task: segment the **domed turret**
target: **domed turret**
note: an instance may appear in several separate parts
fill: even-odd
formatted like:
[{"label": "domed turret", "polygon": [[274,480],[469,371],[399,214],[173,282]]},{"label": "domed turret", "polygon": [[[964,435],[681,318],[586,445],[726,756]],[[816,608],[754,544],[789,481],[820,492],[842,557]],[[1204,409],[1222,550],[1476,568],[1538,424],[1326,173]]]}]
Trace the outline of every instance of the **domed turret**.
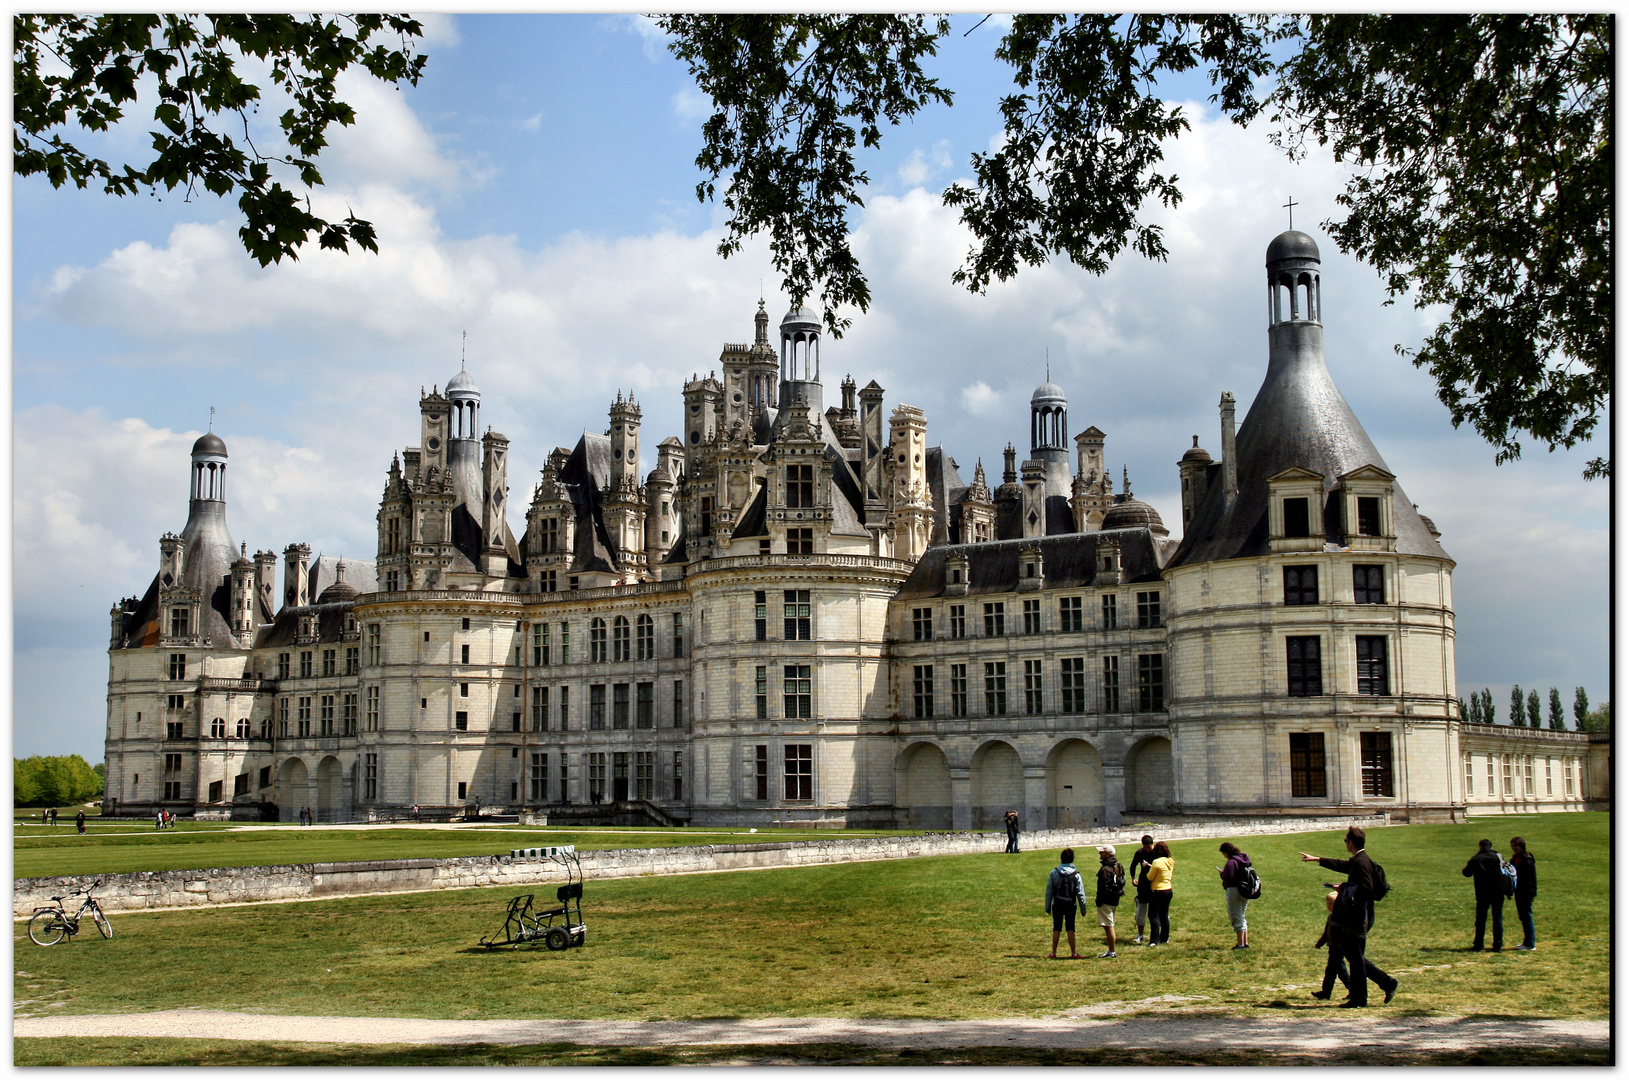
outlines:
[{"label": "domed turret", "polygon": [[1051,382],[1047,381],[1037,388],[1032,395],[1032,405],[1056,403],[1067,405],[1067,398],[1062,388]]},{"label": "domed turret", "polygon": [[1133,497],[1128,496],[1109,510],[1104,516],[1101,526],[1102,530],[1108,530],[1145,527],[1158,536],[1169,535],[1160,516],[1152,506]]},{"label": "domed turret", "polygon": [[1266,264],[1270,267],[1276,262],[1290,260],[1320,262],[1319,250],[1313,238],[1301,231],[1290,229],[1280,234],[1270,242],[1266,255]]},{"label": "domed turret", "polygon": [[208,454],[224,458],[228,456],[225,443],[219,436],[210,431],[196,440],[191,451],[192,455]]},{"label": "domed turret", "polygon": [[323,604],[354,600],[359,595],[354,587],[344,581],[345,563],[341,560],[336,567],[336,581],[325,589],[319,596],[316,602]]}]

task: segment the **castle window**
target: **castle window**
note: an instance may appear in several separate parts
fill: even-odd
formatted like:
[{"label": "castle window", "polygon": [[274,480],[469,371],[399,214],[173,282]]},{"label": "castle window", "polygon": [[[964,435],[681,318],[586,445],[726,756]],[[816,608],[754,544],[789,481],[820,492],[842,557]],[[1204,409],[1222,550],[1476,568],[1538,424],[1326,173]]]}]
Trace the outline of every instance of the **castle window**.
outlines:
[{"label": "castle window", "polygon": [[1469,754],[1465,754],[1463,758],[1465,791],[1465,795],[1468,797],[1474,794],[1474,776],[1473,757]]},{"label": "castle window", "polygon": [[1528,755],[1523,757],[1524,782],[1525,794],[1530,795],[1535,794],[1534,786],[1533,763],[1532,755]]},{"label": "castle window", "polygon": [[1079,633],[1083,631],[1083,608],[1082,597],[1078,596],[1061,598],[1059,603],[1060,625],[1060,631],[1064,633]]},{"label": "castle window", "polygon": [[167,754],[164,755],[164,773],[177,773],[181,771],[182,767],[182,755],[179,753]]},{"label": "castle window", "polygon": [[312,698],[308,696],[303,696],[298,699],[297,708],[297,735],[302,738],[310,737],[312,733]]},{"label": "castle window", "polygon": [[1138,655],[1138,711],[1143,713],[1165,711],[1164,695],[1163,655],[1156,654]]},{"label": "castle window", "polygon": [[929,665],[915,665],[913,669],[913,697],[914,717],[919,718],[930,718],[934,716],[933,686],[933,667]]},{"label": "castle window", "polygon": [[1318,571],[1317,566],[1285,566],[1283,570],[1284,586],[1284,602],[1286,606],[1315,605],[1319,603]]},{"label": "castle window", "polygon": [[1023,632],[1028,635],[1041,633],[1041,612],[1039,599],[1025,599],[1023,603],[1022,613],[1023,621]]},{"label": "castle window", "polygon": [[222,738],[226,737],[226,723],[224,718],[216,717],[211,720],[210,731],[210,737],[215,738]]},{"label": "castle window", "polygon": [[1161,625],[1161,598],[1159,592],[1138,592],[1137,597],[1137,616],[1139,628],[1146,628],[1157,627]]},{"label": "castle window", "polygon": [[1103,656],[1103,713],[1120,713],[1119,657],[1114,655]]},{"label": "castle window", "polygon": [[1379,497],[1360,496],[1356,498],[1357,506],[1357,533],[1361,536],[1381,536],[1381,522],[1380,501]]},{"label": "castle window", "polygon": [[704,495],[701,499],[700,518],[700,527],[699,532],[701,536],[711,535],[712,527],[713,505],[713,497]]},{"label": "castle window", "polygon": [[1358,565],[1353,567],[1354,577],[1354,602],[1358,604],[1385,604],[1382,567],[1373,565]]},{"label": "castle window", "polygon": [[1042,665],[1042,660],[1025,660],[1024,664],[1025,712],[1030,715],[1038,715],[1044,711]]},{"label": "castle window", "polygon": [[1360,732],[1361,793],[1366,797],[1394,797],[1393,762],[1391,736],[1389,732]]},{"label": "castle window", "polygon": [[532,731],[548,731],[548,687],[531,687],[531,696]]},{"label": "castle window", "polygon": [[387,520],[387,539],[386,554],[394,554],[399,551],[401,544],[401,522],[399,518],[392,517]]},{"label": "castle window", "polygon": [[783,672],[783,695],[784,709],[783,716],[789,719],[808,719],[812,717],[812,688],[811,667],[807,665],[785,665]]},{"label": "castle window", "polygon": [[636,684],[635,715],[635,727],[641,729],[650,729],[654,727],[654,684],[647,682]]},{"label": "castle window", "polygon": [[455,713],[455,729],[459,731],[467,731],[469,726],[468,721],[468,711],[459,711]]},{"label": "castle window", "polygon": [[1356,638],[1357,660],[1357,693],[1361,695],[1385,695],[1389,693],[1386,638],[1378,636],[1360,636]]},{"label": "castle window", "polygon": [[1084,658],[1063,658],[1060,662],[1061,702],[1062,712],[1066,714],[1083,714],[1086,710],[1086,683]]},{"label": "castle window", "polygon": [[347,647],[346,651],[345,666],[345,673],[348,675],[354,675],[359,673],[360,667],[360,651],[359,647]]},{"label": "castle window", "polygon": [[787,533],[787,554],[810,555],[814,554],[813,528],[788,528]]},{"label": "castle window", "polygon": [[234,778],[234,790],[233,792],[234,798],[249,794],[250,774],[249,773],[239,774]]},{"label": "castle window", "polygon": [[784,797],[788,800],[812,800],[812,744],[789,744],[784,747]]},{"label": "castle window", "polygon": [[569,626],[568,622],[559,622],[559,664],[570,664],[570,647]]},{"label": "castle window", "polygon": [[[570,690],[569,686],[562,686],[558,688],[559,706],[559,730],[564,731],[568,729]],[[565,765],[562,761],[562,771]]]},{"label": "castle window", "polygon": [[768,758],[768,746],[763,744],[757,744],[754,749],[753,767],[754,797],[760,801],[767,801],[769,797],[768,788],[769,781]]},{"label": "castle window", "polygon": [[178,801],[182,798],[181,783],[178,781],[165,781],[163,784],[163,799],[166,801]]},{"label": "castle window", "polygon": [[612,628],[613,648],[613,654],[615,662],[627,662],[631,657],[630,634],[630,626],[626,617],[618,616],[614,619]]},{"label": "castle window", "polygon": [[654,622],[651,616],[647,614],[642,614],[637,617],[635,629],[635,652],[637,660],[650,660],[656,658],[654,642]]},{"label": "castle window", "polygon": [[379,796],[378,780],[379,774],[378,753],[367,753],[364,758],[364,786],[363,797],[365,801],[377,801]]},{"label": "castle window", "polygon": [[811,606],[809,590],[785,590],[784,595],[784,640],[810,640],[811,630]]},{"label": "castle window", "polygon": [[280,653],[277,657],[277,677],[280,679],[289,679],[291,670],[291,654],[287,653]]},{"label": "castle window", "polygon": [[754,595],[755,641],[765,641],[767,634],[767,592],[758,590]]},{"label": "castle window", "polygon": [[613,693],[612,710],[612,726],[614,730],[627,730],[629,726],[629,684],[614,684],[612,688]]},{"label": "castle window", "polygon": [[401,587],[401,576],[399,571],[395,570],[387,570],[385,577],[385,587],[386,591],[393,592],[400,591]]},{"label": "castle window", "polygon": [[913,641],[931,641],[933,636],[933,613],[931,608],[913,608],[912,615]]},{"label": "castle window", "polygon": [[186,637],[189,633],[190,610],[186,608],[175,608],[170,611],[170,637]]},{"label": "castle window", "polygon": [[1327,798],[1324,737],[1322,732],[1289,733],[1291,796],[1295,798]]},{"label": "castle window", "polygon": [[279,713],[278,736],[285,738],[291,734],[290,724],[290,700],[286,697],[279,700]]},{"label": "castle window", "polygon": [[1500,759],[1503,785],[1502,790],[1505,797],[1514,794],[1514,788],[1512,776],[1512,761],[1510,755],[1502,755]]},{"label": "castle window", "polygon": [[173,710],[180,710],[185,708],[186,701],[185,695],[179,694],[169,694],[167,697],[167,708]]},{"label": "castle window", "polygon": [[640,751],[635,753],[635,785],[634,798],[649,801],[654,798],[655,752]]},{"label": "castle window", "polygon": [[810,508],[814,507],[813,486],[813,465],[791,465],[786,468],[786,505],[790,508]]},{"label": "castle window", "polygon": [[1105,594],[1101,597],[1102,619],[1103,629],[1110,630],[1117,628],[1117,597],[1113,594]]},{"label": "castle window", "polygon": [[366,690],[365,699],[366,717],[365,715],[366,729],[371,732],[379,731],[379,714],[380,688],[376,686],[369,686]]},{"label": "castle window", "polygon": [[951,664],[950,672],[951,715],[957,717],[965,717],[967,713],[967,664]]},{"label": "castle window", "polygon": [[174,721],[166,723],[166,738],[172,740],[178,740],[184,738],[184,722]]},{"label": "castle window", "polygon": [[342,712],[341,716],[342,724],[342,734],[349,736],[356,735],[357,711],[357,696],[353,693],[345,693],[342,698]]},{"label": "castle window", "polygon": [[579,576],[574,575],[569,577],[568,582],[568,591],[578,591],[580,584],[580,580]]},{"label": "castle window", "polygon": [[530,802],[545,802],[547,798],[547,788],[548,754],[532,753],[530,757],[529,782],[528,792]]},{"label": "castle window", "polygon": [[550,628],[548,623],[539,623],[533,625],[532,662],[534,667],[548,666],[550,660]]},{"label": "castle window", "polygon": [[207,802],[215,803],[223,801],[223,789],[224,781],[214,781],[209,784]]},{"label": "castle window", "polygon": [[682,800],[684,788],[683,777],[683,751],[673,751],[672,756],[672,788],[674,800]]},{"label": "castle window", "polygon": [[589,730],[603,730],[605,726],[606,687],[602,684],[590,685],[590,699]]},{"label": "castle window", "polygon": [[463,801],[467,799],[467,791],[468,783],[460,781],[457,785],[457,799]]},{"label": "castle window", "polygon": [[1004,636],[1005,632],[1004,615],[1004,603],[997,602],[983,604],[984,632],[985,637],[995,637]]},{"label": "castle window", "polygon": [[1310,535],[1309,512],[1308,498],[1287,498],[1283,500],[1285,537],[1306,537]]},{"label": "castle window", "polygon": [[467,617],[461,619],[461,630],[467,631],[471,629],[471,620]]},{"label": "castle window", "polygon": [[540,572],[539,582],[541,591],[545,593],[553,593],[557,591],[557,571],[551,569],[547,569]]},{"label": "castle window", "polygon": [[593,618],[590,623],[589,639],[590,647],[589,663],[602,663],[606,661],[607,653],[607,638],[605,621],[601,618]]},{"label": "castle window", "polygon": [[680,658],[684,656],[683,617],[681,613],[672,613],[672,620],[673,658]]},{"label": "castle window", "polygon": [[673,684],[673,727],[682,728],[685,722],[683,680],[675,680]]},{"label": "castle window", "polygon": [[552,554],[557,552],[559,548],[559,521],[552,517],[539,520],[539,554]]},{"label": "castle window", "polygon": [[258,777],[258,787],[262,789],[271,785],[271,766],[261,767]]},{"label": "castle window", "polygon": [[322,661],[322,676],[329,677],[336,675],[336,650],[332,649],[323,650]]},{"label": "castle window", "polygon": [[240,718],[236,725],[236,736],[241,739],[247,739],[251,737],[252,733],[252,726],[250,721],[246,718]]},{"label": "castle window", "polygon": [[950,638],[955,639],[963,639],[966,635],[966,618],[964,605],[952,605],[949,609]]},{"label": "castle window", "polygon": [[334,736],[335,704],[334,695],[323,695],[320,700],[319,712],[320,734],[325,737]]},{"label": "castle window", "polygon": [[301,678],[309,678],[313,676],[313,653],[310,651],[303,651],[300,653],[299,668],[299,673]]},{"label": "castle window", "polygon": [[[1568,797],[1574,796],[1573,771],[1573,759],[1564,758],[1563,765],[1564,794]],[[1489,767],[1490,781],[1490,794],[1491,792],[1491,784],[1492,766],[1490,761]]]},{"label": "castle window", "polygon": [[766,537],[758,540],[758,551],[760,555],[767,555],[771,554],[771,540]]},{"label": "castle window", "polygon": [[1321,639],[1316,636],[1294,636],[1286,638],[1287,674],[1287,696],[1297,697],[1318,696],[1323,694],[1321,660]]},{"label": "castle window", "polygon": [[592,752],[587,755],[589,760],[588,769],[588,795],[590,802],[596,803],[604,800],[606,791],[606,754],[602,752]]},{"label": "castle window", "polygon": [[767,666],[758,666],[755,670],[755,715],[757,719],[768,719]]},{"label": "castle window", "polygon": [[168,674],[170,681],[177,681],[186,679],[186,655],[182,653],[175,653],[169,655]]},{"label": "castle window", "polygon": [[1546,757],[1545,760],[1545,781],[1546,795],[1553,795],[1553,767],[1554,759]]},{"label": "castle window", "polygon": [[470,684],[466,682],[459,684],[459,696],[465,698],[469,697],[469,690]]},{"label": "castle window", "polygon": [[460,663],[467,666],[470,662],[470,647],[467,643],[460,646]]},{"label": "castle window", "polygon": [[996,716],[1005,715],[1007,711],[1006,694],[1006,662],[988,662],[984,664],[985,700],[985,715]]}]

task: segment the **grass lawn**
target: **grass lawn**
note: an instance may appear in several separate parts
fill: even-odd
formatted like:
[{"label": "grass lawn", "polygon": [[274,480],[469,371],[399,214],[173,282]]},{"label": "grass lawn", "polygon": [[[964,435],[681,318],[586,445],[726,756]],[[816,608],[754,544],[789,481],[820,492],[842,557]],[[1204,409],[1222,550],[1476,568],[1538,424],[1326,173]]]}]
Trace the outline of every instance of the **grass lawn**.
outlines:
[{"label": "grass lawn", "polygon": [[[85,937],[44,950],[29,943],[23,923],[14,924],[17,1015],[129,1012],[186,1006],[290,1014],[496,1019],[514,1017],[654,1019],[785,1016],[973,1018],[1052,1015],[1082,1005],[1123,1001],[1129,1010],[1198,1007],[1238,1010],[1308,1008],[1326,955],[1312,948],[1324,920],[1321,883],[1332,874],[1297,859],[1296,850],[1341,855],[1340,832],[1240,839],[1264,879],[1264,897],[1250,906],[1252,949],[1235,953],[1216,873],[1218,841],[1178,841],[1170,948],[1121,947],[1119,960],[1047,961],[1050,928],[1040,898],[1056,852],[996,853],[732,873],[594,881],[585,888],[588,946],[556,954],[537,948],[488,952],[475,943],[499,927],[509,888],[113,916],[115,940]],[[1609,815],[1555,815],[1373,830],[1368,848],[1386,868],[1394,891],[1378,910],[1369,955],[1403,981],[1390,1013],[1604,1018],[1609,1015]],[[1509,835],[1525,835],[1540,864],[1539,951],[1470,954],[1474,901],[1461,868],[1485,835],[1507,852]],[[1096,957],[1100,933],[1082,919],[1080,951]],[[1508,945],[1520,943],[1512,904],[1506,905]],[[1130,900],[1120,906],[1124,939],[1132,935]]]},{"label": "grass lawn", "polygon": [[78,835],[70,821],[66,826],[18,825],[14,831],[14,877],[27,877],[415,858],[446,858],[506,854],[517,848],[575,844],[579,851],[890,835],[902,834],[875,830],[792,830],[702,829],[653,827],[625,829],[476,826],[447,829],[372,827],[364,829],[303,828],[297,825],[250,829],[223,824],[189,823],[163,832],[138,825],[88,825],[86,835]]}]

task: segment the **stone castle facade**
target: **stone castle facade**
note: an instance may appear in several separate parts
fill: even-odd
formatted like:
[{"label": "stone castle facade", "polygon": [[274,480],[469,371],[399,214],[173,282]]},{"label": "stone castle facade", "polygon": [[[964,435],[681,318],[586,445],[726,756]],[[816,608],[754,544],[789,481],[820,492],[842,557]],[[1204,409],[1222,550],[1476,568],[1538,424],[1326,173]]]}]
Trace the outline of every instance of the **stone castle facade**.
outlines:
[{"label": "stone castle facade", "polygon": [[[1195,444],[1181,456],[1182,538],[1106,470],[1104,431],[1090,426],[1069,443],[1066,393],[1048,380],[1032,397],[1029,458],[1006,446],[1002,482],[992,490],[981,463],[967,483],[954,459],[928,441],[925,414],[845,377],[837,403],[825,405],[819,322],[793,310],[772,334],[760,302],[752,345],[725,344],[715,373],[684,384],[684,430],[655,447],[655,469],[640,477],[641,408],[618,394],[605,432],[553,450],[531,494],[519,540],[510,529],[507,438],[481,426],[481,393],[467,371],[420,397],[418,443],[392,458],[378,507],[375,560],[340,562],[288,544],[276,600],[277,554],[235,545],[226,526],[226,444],[211,432],[193,446],[189,520],[160,540],[160,569],[146,592],[112,609],[105,812],[289,817],[306,806],[326,820],[386,816],[411,808],[639,806],[658,820],[988,829],[1011,807],[1034,829],[1183,816],[1387,812],[1406,820],[1458,819],[1470,800],[1481,809],[1582,809],[1605,800],[1604,748],[1579,735],[1464,733],[1456,709],[1451,561],[1337,391],[1324,364],[1318,251],[1309,236],[1287,231],[1268,249],[1269,343],[1266,379],[1237,431],[1232,394],[1222,394],[1218,460]],[[1515,790],[1479,798],[1477,753],[1517,758]],[[1555,780],[1542,796],[1518,779],[1537,759]]]}]

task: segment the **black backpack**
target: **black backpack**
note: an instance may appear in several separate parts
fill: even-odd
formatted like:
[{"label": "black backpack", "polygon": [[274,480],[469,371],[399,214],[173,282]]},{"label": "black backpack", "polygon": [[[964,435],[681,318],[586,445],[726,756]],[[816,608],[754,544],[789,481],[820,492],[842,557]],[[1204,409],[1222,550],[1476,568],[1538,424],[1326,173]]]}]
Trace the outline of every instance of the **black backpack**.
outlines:
[{"label": "black backpack", "polygon": [[1261,879],[1253,866],[1244,866],[1241,871],[1238,878],[1237,890],[1240,898],[1246,900],[1255,900],[1260,898],[1262,890]]},{"label": "black backpack", "polygon": [[1056,900],[1066,902],[1077,902],[1076,884],[1078,872],[1072,870],[1067,872],[1060,872],[1060,883],[1055,895]]},{"label": "black backpack", "polygon": [[1383,866],[1370,860],[1374,871],[1373,876],[1374,886],[1372,899],[1376,902],[1383,900],[1389,894],[1389,886]]},{"label": "black backpack", "polygon": [[1125,872],[1120,863],[1116,862],[1112,864],[1110,877],[1106,883],[1105,893],[1113,897],[1117,900],[1124,895],[1126,883]]}]

